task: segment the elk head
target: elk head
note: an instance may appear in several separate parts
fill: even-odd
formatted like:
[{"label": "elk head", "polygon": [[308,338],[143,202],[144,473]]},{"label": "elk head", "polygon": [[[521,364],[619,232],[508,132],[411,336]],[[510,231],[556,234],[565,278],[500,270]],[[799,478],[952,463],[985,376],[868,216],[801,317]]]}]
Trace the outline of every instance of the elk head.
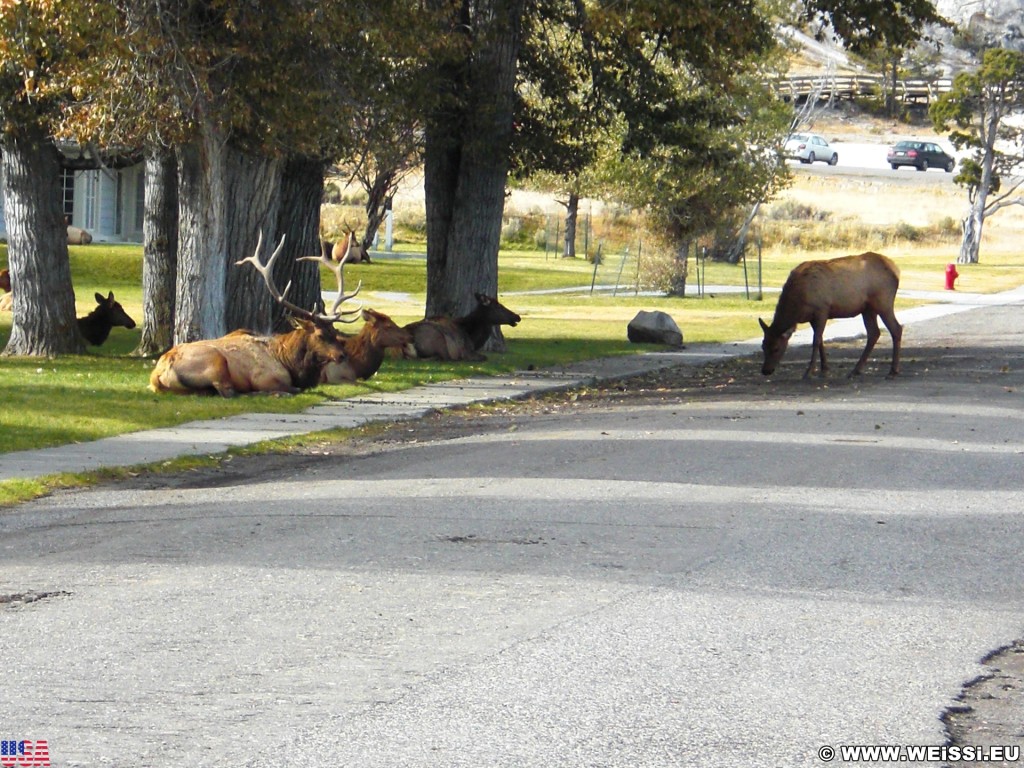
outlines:
[{"label": "elk head", "polygon": [[764,360],[762,370],[762,375],[771,375],[785,354],[791,337],[795,327],[779,332],[774,330],[759,317],[759,322],[764,334],[762,345]]}]

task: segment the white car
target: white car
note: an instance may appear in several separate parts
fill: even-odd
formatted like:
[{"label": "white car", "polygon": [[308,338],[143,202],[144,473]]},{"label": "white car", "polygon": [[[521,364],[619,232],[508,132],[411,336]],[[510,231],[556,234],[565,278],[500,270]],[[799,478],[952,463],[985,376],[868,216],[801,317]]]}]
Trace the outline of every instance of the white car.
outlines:
[{"label": "white car", "polygon": [[827,140],[818,134],[796,133],[791,135],[784,145],[783,152],[784,157],[796,159],[803,163],[808,164],[818,161],[822,161],[834,166],[838,161],[838,153],[830,147]]}]

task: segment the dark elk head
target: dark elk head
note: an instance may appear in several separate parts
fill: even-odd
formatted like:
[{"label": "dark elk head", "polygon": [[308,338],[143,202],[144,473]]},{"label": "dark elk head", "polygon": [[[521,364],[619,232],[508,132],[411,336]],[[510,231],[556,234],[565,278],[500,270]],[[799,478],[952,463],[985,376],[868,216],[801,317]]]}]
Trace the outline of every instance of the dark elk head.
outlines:
[{"label": "dark elk head", "polygon": [[476,293],[475,296],[479,307],[483,310],[486,321],[493,325],[503,325],[516,326],[522,319],[520,315],[501,304],[497,298],[480,293]]},{"label": "dark elk head", "polygon": [[115,300],[113,292],[109,292],[106,298],[98,292],[94,294],[97,304],[96,308],[86,316],[78,319],[78,325],[81,332],[89,344],[96,346],[102,345],[107,339],[113,327],[122,327],[134,330],[136,323],[125,311],[120,303]]},{"label": "dark elk head", "polygon": [[762,368],[762,375],[771,375],[775,370],[778,364],[782,359],[788,347],[789,340],[795,328],[790,328],[782,332],[778,332],[759,318],[759,322],[764,334],[762,349],[764,356],[764,362]]}]

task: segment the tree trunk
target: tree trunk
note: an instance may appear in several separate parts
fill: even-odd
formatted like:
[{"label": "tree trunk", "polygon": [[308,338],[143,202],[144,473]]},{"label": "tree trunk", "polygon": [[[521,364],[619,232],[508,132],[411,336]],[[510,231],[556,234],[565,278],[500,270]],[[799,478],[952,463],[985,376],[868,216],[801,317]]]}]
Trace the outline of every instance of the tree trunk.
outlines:
[{"label": "tree trunk", "polygon": [[883,88],[885,92],[885,106],[886,114],[891,118],[897,116],[897,97],[898,75],[898,67],[900,56],[896,50],[887,51],[888,69],[888,73],[886,73],[886,66],[883,61]]},{"label": "tree trunk", "polygon": [[396,190],[397,171],[395,169],[383,170],[378,170],[370,187],[366,190],[368,197],[365,207],[367,218],[367,223],[362,243],[365,253],[369,249],[386,215],[390,201]]},{"label": "tree trunk", "polygon": [[159,355],[173,345],[174,313],[177,268],[178,228],[177,169],[174,153],[168,150],[151,149],[146,154],[144,199],[145,205],[143,232],[143,318],[141,340],[134,354],[141,356]]},{"label": "tree trunk", "polygon": [[[281,195],[277,225],[277,237],[287,235],[285,248],[277,263],[273,273],[278,286],[284,286],[291,282],[290,299],[300,306],[313,308],[322,302],[320,272],[316,262],[296,261],[297,257],[320,255],[319,223],[326,165],[321,160],[305,156],[292,155],[284,163],[281,182]],[[273,317],[274,328],[280,330],[288,326],[286,312],[275,303]]]},{"label": "tree trunk", "polygon": [[3,141],[2,160],[8,240],[8,264],[11,276],[13,300],[13,320],[10,338],[4,352],[9,355],[44,356],[84,352],[85,344],[77,326],[74,294],[67,243],[67,233],[62,206],[62,192],[59,154],[53,142],[40,130],[25,125],[16,137],[8,135]]},{"label": "tree trunk", "polygon": [[224,139],[213,125],[204,123],[193,141],[178,148],[179,200],[179,249],[174,342],[179,343],[219,337],[225,333],[226,270],[227,265],[225,175],[226,151]]},{"label": "tree trunk", "polygon": [[[245,154],[237,149],[228,146],[226,167],[227,233],[227,249],[226,326],[228,330],[246,328],[261,334],[270,333],[273,327],[273,307],[276,303],[268,291],[260,274],[251,265],[236,265],[237,261],[250,257],[254,253],[261,231],[263,236],[264,252],[259,257],[265,260],[277,245],[277,224],[279,219],[282,163],[277,160]],[[287,285],[286,281],[277,285],[283,291]],[[279,260],[286,258],[283,252]]]},{"label": "tree trunk", "polygon": [[568,200],[565,204],[566,209],[565,226],[565,234],[563,256],[565,258],[576,258],[576,252],[575,247],[579,207],[579,196],[577,192],[571,191]]},{"label": "tree trunk", "polygon": [[676,256],[676,264],[670,276],[670,286],[668,292],[670,296],[685,297],[686,284],[688,275],[688,261],[690,241],[680,243],[677,247]]},{"label": "tree trunk", "polygon": [[983,210],[975,205],[964,219],[962,223],[963,237],[957,260],[958,264],[979,264],[981,239],[984,220]]},{"label": "tree trunk", "polygon": [[987,127],[983,137],[983,152],[981,160],[981,172],[978,187],[971,201],[970,209],[962,223],[963,237],[957,262],[961,264],[979,264],[982,233],[989,193],[992,188],[994,172],[994,144],[998,133],[999,117],[997,111],[986,112],[983,118]]},{"label": "tree trunk", "polygon": [[[458,316],[469,312],[474,302],[474,291],[497,295],[498,251],[508,169],[517,64],[521,43],[521,22],[525,0],[483,0],[474,4],[472,16],[465,5],[461,18],[452,19],[453,26],[471,21],[472,50],[465,61],[443,64],[436,73],[449,96],[440,109],[430,116],[425,136],[425,180],[428,242],[426,314]],[[502,347],[500,333],[487,348]]]}]

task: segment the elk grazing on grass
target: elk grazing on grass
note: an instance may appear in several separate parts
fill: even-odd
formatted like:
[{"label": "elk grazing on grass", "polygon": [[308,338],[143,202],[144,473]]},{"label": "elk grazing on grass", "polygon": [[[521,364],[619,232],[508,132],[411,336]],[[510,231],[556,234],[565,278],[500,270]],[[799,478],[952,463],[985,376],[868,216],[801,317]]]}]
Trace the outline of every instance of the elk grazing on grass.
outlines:
[{"label": "elk grazing on grass", "polygon": [[497,299],[480,293],[475,293],[477,304],[469,314],[459,318],[437,317],[421,320],[404,326],[413,336],[412,350],[407,348],[407,356],[422,358],[432,358],[451,361],[467,360],[478,361],[486,359],[479,351],[490,336],[493,326],[502,325],[516,326],[521,320],[520,316],[500,303]]},{"label": "elk grazing on grass", "polygon": [[346,341],[333,327],[336,322],[353,322],[358,309],[341,310],[342,303],[356,296],[362,284],[351,293],[345,294],[343,271],[345,262],[335,263],[322,257],[300,257],[305,260],[322,262],[334,272],[338,282],[338,293],[330,312],[314,313],[297,306],[287,299],[288,285],[282,293],[274,283],[271,275],[274,262],[284,248],[284,236],[266,264],[261,263],[262,231],[254,255],[235,263],[252,265],[261,275],[271,296],[292,314],[294,330],[269,336],[260,336],[246,330],[238,330],[216,339],[179,344],[160,357],[150,377],[150,389],[156,392],[199,393],[217,393],[225,397],[254,392],[285,393],[294,394],[320,383],[323,369],[330,364],[342,362],[348,355]]},{"label": "elk grazing on grass", "polygon": [[792,270],[782,290],[771,326],[758,319],[764,333],[762,348],[764,354],[763,375],[771,375],[786,351],[790,337],[799,322],[809,322],[814,330],[810,362],[803,378],[811,376],[818,355],[822,376],[828,371],[823,339],[824,330],[828,319],[862,316],[867,335],[866,348],[849,376],[859,375],[880,335],[878,320],[880,316],[892,338],[893,352],[889,376],[898,375],[902,328],[895,316],[894,303],[899,283],[899,270],[893,261],[881,254],[868,252],[829,260],[804,262]]},{"label": "elk grazing on grass", "polygon": [[87,315],[77,320],[80,331],[89,344],[95,346],[101,345],[108,339],[112,327],[122,327],[133,330],[137,324],[125,311],[119,302],[115,300],[113,292],[109,292],[107,298],[99,293],[94,293],[98,306]]}]

